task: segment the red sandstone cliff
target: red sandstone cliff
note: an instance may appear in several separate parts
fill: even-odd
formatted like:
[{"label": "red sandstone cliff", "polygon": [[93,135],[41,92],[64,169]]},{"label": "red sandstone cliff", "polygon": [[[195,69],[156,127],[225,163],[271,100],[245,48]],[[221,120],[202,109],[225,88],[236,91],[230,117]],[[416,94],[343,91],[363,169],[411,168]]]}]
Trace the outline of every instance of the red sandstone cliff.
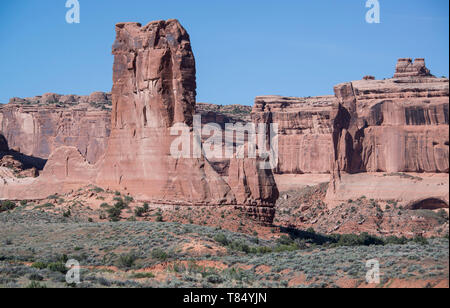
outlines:
[{"label": "red sandstone cliff", "polygon": [[[449,79],[429,76],[429,72],[423,65],[423,60],[419,58],[419,65],[404,66],[402,58],[397,66],[396,78],[384,80],[360,80],[337,85],[335,89],[336,96],[339,103],[336,107],[333,122],[333,143],[335,170],[338,174],[341,171],[350,173],[365,172],[423,172],[436,173],[449,171]],[[414,67],[417,71],[411,71]]]},{"label": "red sandstone cliff", "polygon": [[7,140],[10,148],[29,156],[44,159],[48,159],[51,153],[60,146],[74,146],[92,163],[96,163],[104,153],[110,130],[110,95],[102,92],[95,92],[89,96],[63,95],[48,93],[42,96],[23,99],[14,97],[7,105],[0,105],[0,130]]},{"label": "red sandstone cliff", "polygon": [[[225,123],[268,122],[278,123],[280,130],[278,167],[273,171],[283,174],[312,173],[328,173],[332,170],[334,145],[338,143],[343,147],[344,142],[333,141],[332,130],[336,132],[345,129],[345,114],[353,108],[338,109],[338,103],[355,101],[359,107],[352,121],[367,121],[368,127],[363,130],[367,137],[355,152],[344,154],[346,148],[339,151],[340,169],[349,172],[399,171],[424,172],[446,172],[448,168],[448,134],[444,131],[448,122],[448,80],[432,77],[423,59],[399,59],[394,79],[378,80],[368,75],[363,80],[346,83],[336,86],[336,96],[293,98],[274,96],[257,97],[250,117],[248,106],[222,106],[200,103],[195,106],[197,113],[202,115],[202,124],[213,122],[224,127]],[[87,97],[68,95],[45,94],[41,97],[24,99],[14,98],[6,105],[0,105],[0,129],[12,148],[31,156],[47,159],[52,151],[61,145],[74,146],[93,164],[104,154],[110,130],[110,107],[111,95],[98,92]],[[228,174],[229,160],[213,161],[215,170],[224,175]],[[338,133],[334,138],[348,138],[346,134]],[[356,127],[365,127],[360,122]]]},{"label": "red sandstone cliff", "polygon": [[274,211],[273,206],[279,195],[271,170],[259,170],[256,159],[232,159],[228,183],[216,172],[205,158],[176,158],[171,155],[170,148],[176,136],[170,136],[170,128],[176,124],[185,124],[188,128],[192,125],[195,106],[196,89],[195,62],[187,32],[176,20],[150,22],[146,27],[136,23],[121,23],[116,26],[117,37],[113,47],[114,60],[114,85],[112,91],[111,131],[105,154],[95,165],[88,162],[76,147],[61,147],[53,151],[40,177],[35,180],[23,180],[7,179],[0,186],[2,197],[31,199],[45,196],[52,192],[61,192],[92,183],[103,187],[128,192],[140,199],[160,204],[203,205],[216,205],[223,204],[242,207],[251,215],[265,223],[272,223]]},{"label": "red sandstone cliff", "polygon": [[[195,106],[196,87],[195,70],[195,62],[187,32],[176,20],[152,22],[143,27],[136,23],[125,23],[116,25],[116,41],[113,47],[114,61],[114,84],[112,92],[113,107],[112,114],[112,129],[104,159],[101,163],[96,181],[98,185],[127,191],[143,199],[167,204],[202,205],[234,204],[240,206],[254,206],[264,208],[272,208],[278,196],[275,184],[271,185],[270,193],[264,193],[267,182],[275,183],[271,172],[261,173],[254,169],[251,159],[245,160],[244,171],[252,181],[244,181],[230,187],[226,181],[216,172],[205,158],[176,158],[170,155],[170,146],[176,137],[170,135],[170,128],[177,123],[192,125]],[[265,215],[265,210],[257,210],[264,221],[270,223],[273,215]],[[249,191],[247,198],[241,201],[235,197],[241,191]],[[237,176],[242,176],[242,172],[236,170]],[[241,166],[236,163],[236,169],[242,170]]]},{"label": "red sandstone cliff", "polygon": [[255,123],[277,123],[279,127],[279,163],[274,172],[285,174],[320,173],[329,173],[331,169],[332,155],[332,144],[331,139],[332,125],[331,114],[333,105],[337,102],[335,96],[327,96],[303,98],[272,96],[263,96],[255,98],[255,104],[252,111],[252,121]]}]

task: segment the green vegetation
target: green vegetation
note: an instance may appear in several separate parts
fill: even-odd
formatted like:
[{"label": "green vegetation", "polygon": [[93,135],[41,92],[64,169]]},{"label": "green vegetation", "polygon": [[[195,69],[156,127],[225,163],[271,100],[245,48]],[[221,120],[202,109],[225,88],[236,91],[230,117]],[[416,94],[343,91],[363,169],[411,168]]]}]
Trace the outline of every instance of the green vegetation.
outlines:
[{"label": "green vegetation", "polygon": [[152,258],[156,259],[160,261],[164,261],[168,259],[169,256],[168,255],[165,251],[159,248],[155,249],[151,252],[151,254]]},{"label": "green vegetation", "polygon": [[124,202],[128,204],[134,201],[133,197],[129,196],[125,196],[124,198]]},{"label": "green vegetation", "polygon": [[100,193],[104,192],[104,189],[99,187],[95,187],[89,190],[89,191],[97,193]]},{"label": "green vegetation", "polygon": [[134,264],[137,259],[137,257],[133,254],[124,254],[120,256],[119,257],[117,261],[117,265],[119,268],[126,269],[130,269]]},{"label": "green vegetation", "polygon": [[[368,259],[378,259],[384,274],[392,279],[437,281],[430,283],[433,287],[439,282],[448,278],[448,238],[425,239],[421,237],[410,239],[393,237],[381,238],[367,234],[355,235],[325,235],[312,230],[282,229],[283,234],[277,238],[278,228],[274,233],[274,238],[258,238],[256,234],[244,234],[212,227],[174,223],[144,221],[96,222],[88,223],[84,220],[77,223],[74,208],[70,219],[64,218],[61,212],[51,212],[33,211],[31,207],[26,209],[18,209],[0,214],[0,238],[12,240],[9,246],[0,241],[0,287],[36,287],[73,287],[65,282],[65,261],[76,258],[81,264],[81,284],[75,287],[86,288],[110,287],[152,288],[156,287],[169,288],[240,288],[253,287],[257,288],[304,287],[338,287],[341,280],[353,279],[364,286],[366,272],[365,263]],[[111,270],[111,266],[117,266],[119,270]],[[297,283],[295,277],[304,277]],[[381,286],[386,286],[388,282],[382,281]]]},{"label": "green vegetation", "polygon": [[41,209],[50,208],[54,208],[55,206],[54,204],[50,203],[45,203],[45,204],[34,207],[34,209]]},{"label": "green vegetation", "polygon": [[16,207],[16,203],[8,200],[6,201],[0,201],[0,213],[3,212],[12,210]]},{"label": "green vegetation", "polygon": [[100,206],[103,208],[108,208],[106,212],[108,213],[108,216],[111,222],[116,222],[120,221],[122,210],[128,208],[128,204],[120,197],[115,197],[114,200],[116,202],[113,207],[109,207],[108,203],[104,203]]},{"label": "green vegetation", "polygon": [[146,279],[153,278],[156,276],[153,273],[149,272],[147,273],[137,273],[133,275],[132,274],[132,278],[137,279]]},{"label": "green vegetation", "polygon": [[145,216],[143,215],[149,212],[149,205],[147,203],[143,203],[145,204],[141,207],[137,207],[135,210],[135,215],[136,217],[140,217]]},{"label": "green vegetation", "polygon": [[382,246],[391,244],[396,245],[404,245],[410,242],[420,243],[424,245],[428,244],[427,240],[422,237],[417,237],[413,239],[408,239],[404,237],[400,238],[393,236],[382,238],[364,233],[358,235],[354,234],[336,234],[327,236],[315,233],[313,229],[309,229],[309,231],[289,230],[289,235],[282,235],[277,241],[277,246],[250,246],[241,242],[228,240],[225,235],[220,233],[215,236],[214,240],[220,244],[232,250],[247,253],[256,254],[277,252],[301,250],[309,247],[322,246],[331,248],[340,247],[375,246]]},{"label": "green vegetation", "polygon": [[46,262],[39,261],[32,264],[31,267],[42,270],[43,269],[48,269],[54,272],[59,272],[64,274],[67,272],[67,268],[65,266],[65,262],[59,261],[46,263]]},{"label": "green vegetation", "polygon": [[47,286],[38,282],[34,281],[33,281],[25,288],[40,289],[47,288]]}]

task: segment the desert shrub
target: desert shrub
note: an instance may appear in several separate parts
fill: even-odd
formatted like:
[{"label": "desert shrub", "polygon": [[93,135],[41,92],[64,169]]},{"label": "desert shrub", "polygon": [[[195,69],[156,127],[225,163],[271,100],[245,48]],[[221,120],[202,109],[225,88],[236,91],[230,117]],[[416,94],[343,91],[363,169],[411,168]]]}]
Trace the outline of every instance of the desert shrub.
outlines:
[{"label": "desert shrub", "polygon": [[152,258],[156,259],[160,261],[164,261],[168,259],[169,256],[168,255],[165,251],[159,248],[155,248],[151,253]]},{"label": "desert shrub", "polygon": [[236,251],[240,251],[246,253],[250,253],[251,250],[249,246],[243,242],[241,241],[232,241],[234,242],[230,242],[228,245],[229,248]]},{"label": "desert shrub", "polygon": [[115,208],[122,210],[128,207],[128,204],[123,201],[125,200],[121,199],[123,198],[117,197],[113,199],[117,202],[114,205]]},{"label": "desert shrub", "polygon": [[417,236],[413,238],[413,242],[423,245],[428,245],[429,243],[427,239],[421,235],[417,235]]},{"label": "desert shrub", "polygon": [[256,247],[252,247],[251,249],[251,253],[256,254],[264,254],[273,252],[273,249],[271,247],[263,246],[260,246]]},{"label": "desert shrub", "polygon": [[122,212],[122,208],[119,206],[115,205],[115,206],[110,208],[107,210],[108,216],[110,220],[110,221],[115,222],[119,221]]},{"label": "desert shrub", "polygon": [[137,279],[142,279],[153,278],[156,276],[153,273],[149,272],[147,273],[137,273],[132,276],[132,278]]},{"label": "desert shrub", "polygon": [[145,209],[142,207],[137,207],[134,212],[135,214],[135,216],[140,217],[142,217],[145,213]]},{"label": "desert shrub", "polygon": [[383,240],[377,237],[370,235],[367,233],[363,233],[359,235],[351,234],[334,235],[333,237],[335,238],[337,246],[364,246],[379,245],[383,245],[385,244]]},{"label": "desert shrub", "polygon": [[307,229],[306,232],[313,234],[315,234],[316,233],[314,229],[314,228],[311,227]]},{"label": "desert shrub", "polygon": [[148,203],[144,203],[143,206],[144,211],[147,212],[149,211],[149,204]]},{"label": "desert shrub", "polygon": [[408,239],[407,238],[403,236],[404,237],[399,238],[395,236],[390,236],[384,239],[384,243],[387,245],[391,244],[396,245],[403,245],[408,243]]},{"label": "desert shrub", "polygon": [[163,218],[161,213],[159,211],[156,215],[156,222],[163,222]]},{"label": "desert shrub", "polygon": [[99,187],[95,187],[91,189],[90,190],[90,191],[98,193],[100,193],[104,192],[104,189]]},{"label": "desert shrub", "polygon": [[38,269],[43,269],[47,268],[48,264],[44,262],[39,262],[41,261],[37,262],[36,262],[31,265],[31,267]]},{"label": "desert shrub", "polygon": [[273,248],[273,251],[276,252],[293,251],[297,250],[300,248],[295,244],[293,243],[289,245],[279,245]]},{"label": "desert shrub", "polygon": [[16,207],[16,203],[12,201],[7,200],[5,201],[0,201],[0,213],[3,212],[7,211],[12,210]]},{"label": "desert shrub", "polygon": [[35,288],[33,289],[39,288],[37,289],[42,288],[40,289],[44,288],[47,288],[46,285],[40,283],[35,281],[33,281],[25,288]]},{"label": "desert shrub", "polygon": [[[139,207],[135,209],[135,215],[138,217],[142,217],[144,214],[149,212],[150,208],[148,203],[144,203],[142,207]],[[157,215],[158,216],[162,216],[162,215],[159,211]],[[162,221],[162,217],[161,220],[159,221]]]},{"label": "desert shrub", "polygon": [[222,234],[217,234],[214,238],[214,240],[224,246],[226,246],[230,243],[229,242],[227,238],[224,234],[220,233]]},{"label": "desert shrub", "polygon": [[50,203],[46,203],[42,205],[40,205],[35,207],[34,209],[39,209],[50,208],[54,208],[55,206],[54,204]]},{"label": "desert shrub", "polygon": [[281,245],[292,245],[294,242],[292,238],[286,235],[282,235],[281,237],[277,239],[277,242]]},{"label": "desert shrub", "polygon": [[43,279],[44,278],[40,275],[36,273],[31,273],[33,274],[30,274],[28,278],[30,279],[28,280],[35,281],[42,281]]},{"label": "desert shrub", "polygon": [[65,274],[67,271],[67,269],[64,263],[60,262],[51,262],[53,263],[49,263],[47,267],[48,269],[54,272],[59,272]]},{"label": "desert shrub", "polygon": [[97,282],[101,285],[106,287],[110,287],[111,286],[111,282],[105,278],[103,277],[99,277],[97,280]]},{"label": "desert shrub", "polygon": [[449,219],[449,217],[446,211],[442,209],[438,211],[437,215],[443,218],[444,219]]},{"label": "desert shrub", "polygon": [[125,254],[118,257],[117,264],[118,267],[128,269],[132,267],[137,259],[137,257],[133,254]]},{"label": "desert shrub", "polygon": [[124,199],[125,203],[130,203],[134,201],[133,197],[129,196],[125,196]]},{"label": "desert shrub", "polygon": [[210,283],[217,284],[223,283],[222,282],[225,280],[217,274],[212,274],[207,277],[207,281]]}]

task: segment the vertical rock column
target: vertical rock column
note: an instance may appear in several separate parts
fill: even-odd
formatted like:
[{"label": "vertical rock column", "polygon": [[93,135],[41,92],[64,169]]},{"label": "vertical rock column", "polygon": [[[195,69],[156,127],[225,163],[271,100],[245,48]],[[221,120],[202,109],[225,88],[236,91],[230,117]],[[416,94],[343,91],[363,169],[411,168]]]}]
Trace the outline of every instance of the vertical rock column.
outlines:
[{"label": "vertical rock column", "polygon": [[[112,91],[113,108],[112,113],[112,127],[107,149],[97,177],[97,183],[104,187],[130,192],[138,198],[162,204],[201,205],[249,205],[272,209],[275,202],[268,202],[271,198],[262,197],[257,193],[268,181],[272,181],[276,189],[271,172],[265,177],[252,169],[252,165],[235,167],[230,169],[246,169],[248,175],[255,178],[249,185],[249,181],[240,181],[231,187],[216,172],[206,158],[175,158],[170,155],[170,147],[176,136],[170,136],[170,128],[175,124],[182,123],[192,128],[196,94],[195,62],[188,34],[177,20],[151,22],[145,26],[135,23],[121,23],[116,26],[116,40],[113,47],[114,61],[114,83]],[[235,196],[235,191],[250,191],[248,197],[240,203]],[[263,217],[263,222],[271,223],[273,219],[273,210],[269,215]]]}]

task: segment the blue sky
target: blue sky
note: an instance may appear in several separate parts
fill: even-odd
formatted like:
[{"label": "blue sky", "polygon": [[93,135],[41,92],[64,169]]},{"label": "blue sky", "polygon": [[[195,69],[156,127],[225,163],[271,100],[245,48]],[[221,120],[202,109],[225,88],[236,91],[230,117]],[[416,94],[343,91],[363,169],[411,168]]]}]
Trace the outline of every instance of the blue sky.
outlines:
[{"label": "blue sky", "polygon": [[177,18],[189,32],[197,63],[198,101],[222,104],[253,104],[254,96],[276,94],[290,96],[310,96],[331,94],[334,84],[359,79],[368,74],[381,78],[392,77],[397,57],[425,57],[432,73],[438,76],[449,76],[449,0],[379,0],[381,8],[381,24],[369,24],[365,22],[366,0],[226,0],[171,0],[167,1],[137,0],[118,1],[112,0],[79,0],[81,8],[81,24],[67,24],[65,20],[66,11],[65,0],[2,0],[0,6],[0,102],[7,103],[10,97],[28,97],[50,92],[65,94],[88,94],[94,91],[110,91],[112,84],[112,62],[111,47],[115,39],[114,25],[119,22],[136,21],[145,24],[153,20]]}]

